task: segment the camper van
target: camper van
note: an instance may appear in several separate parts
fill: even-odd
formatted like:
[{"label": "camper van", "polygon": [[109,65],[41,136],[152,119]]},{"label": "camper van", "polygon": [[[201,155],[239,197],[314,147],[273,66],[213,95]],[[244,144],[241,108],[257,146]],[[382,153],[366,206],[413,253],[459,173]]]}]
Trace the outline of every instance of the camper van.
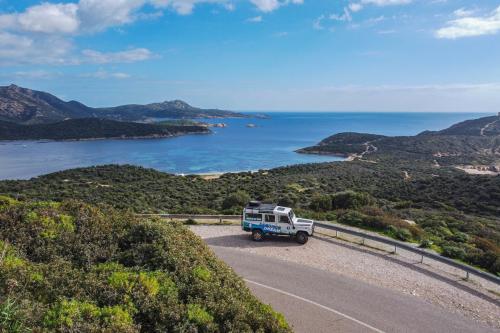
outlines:
[{"label": "camper van", "polygon": [[262,241],[265,235],[286,235],[295,238],[298,243],[305,244],[308,240],[309,236],[312,236],[314,232],[314,221],[296,217],[292,209],[287,207],[280,206],[273,204],[265,204],[258,201],[252,201],[244,208],[243,212],[241,225],[243,230],[252,233],[252,239],[255,241]]}]

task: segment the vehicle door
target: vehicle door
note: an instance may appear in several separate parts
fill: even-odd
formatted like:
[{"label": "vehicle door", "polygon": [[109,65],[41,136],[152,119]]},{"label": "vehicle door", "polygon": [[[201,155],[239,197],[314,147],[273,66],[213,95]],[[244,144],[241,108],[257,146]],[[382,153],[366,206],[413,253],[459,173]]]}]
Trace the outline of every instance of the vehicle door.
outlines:
[{"label": "vehicle door", "polygon": [[278,225],[279,225],[282,234],[290,234],[293,232],[291,223],[288,215],[278,215],[277,217],[276,215]]},{"label": "vehicle door", "polygon": [[282,232],[280,227],[278,223],[277,222],[277,216],[276,216],[273,214],[265,214],[264,221],[265,225],[264,226],[264,230],[265,232],[274,233],[278,234]]}]

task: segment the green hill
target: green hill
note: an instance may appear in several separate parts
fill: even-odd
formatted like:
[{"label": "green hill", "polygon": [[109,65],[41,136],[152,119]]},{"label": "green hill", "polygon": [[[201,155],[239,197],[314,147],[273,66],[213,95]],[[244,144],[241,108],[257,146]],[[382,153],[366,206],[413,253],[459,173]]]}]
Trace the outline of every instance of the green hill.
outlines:
[{"label": "green hill", "polygon": [[[172,213],[215,214],[221,213],[238,214],[248,198],[252,198],[292,206],[300,215],[320,220],[332,220],[378,231],[400,239],[434,244],[435,248],[445,254],[496,272],[500,271],[500,177],[469,175],[451,168],[431,168],[406,161],[382,160],[376,163],[361,161],[298,165],[251,173],[226,174],[217,179],[206,180],[198,176],[177,176],[141,167],[111,165],[68,170],[26,180],[0,182],[0,192],[23,199],[50,200],[60,201],[71,198],[97,204],[105,203],[120,209],[130,209],[139,213],[167,212]],[[402,220],[414,220],[417,225],[411,226]]]},{"label": "green hill", "polygon": [[428,165],[455,166],[467,164],[472,165],[481,165],[496,170],[500,170],[500,116],[493,116],[461,122],[441,131],[427,131],[415,136],[403,136],[391,137],[361,133],[339,133],[326,138],[316,145],[298,150],[299,153],[320,154],[330,154],[357,157],[362,157],[367,160],[376,161],[382,159],[395,159],[401,162],[405,160],[410,163],[424,163]]},{"label": "green hill", "polygon": [[0,121],[0,140],[33,140],[44,139],[57,140],[80,139],[107,138],[127,138],[168,137],[185,134],[206,134],[211,132],[205,126],[193,125],[150,124],[128,122],[124,122],[95,118],[84,118],[80,119],[72,119],[54,123],[44,124],[22,125],[9,122]]},{"label": "green hill", "polygon": [[218,259],[200,238],[181,225],[152,220],[139,219],[128,213],[114,210],[108,207],[97,207],[73,201],[55,202],[21,202],[5,197],[0,197],[0,325],[2,332],[231,332],[290,332],[283,317],[258,301],[229,267]]}]

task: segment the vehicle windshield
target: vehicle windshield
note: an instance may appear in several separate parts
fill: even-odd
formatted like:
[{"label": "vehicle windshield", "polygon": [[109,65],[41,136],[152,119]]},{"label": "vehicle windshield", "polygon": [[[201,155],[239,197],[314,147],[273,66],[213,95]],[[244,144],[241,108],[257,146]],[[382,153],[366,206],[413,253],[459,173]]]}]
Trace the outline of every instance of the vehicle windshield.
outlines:
[{"label": "vehicle windshield", "polygon": [[293,211],[291,210],[288,215],[289,215],[289,218],[292,223],[295,221],[295,215]]}]

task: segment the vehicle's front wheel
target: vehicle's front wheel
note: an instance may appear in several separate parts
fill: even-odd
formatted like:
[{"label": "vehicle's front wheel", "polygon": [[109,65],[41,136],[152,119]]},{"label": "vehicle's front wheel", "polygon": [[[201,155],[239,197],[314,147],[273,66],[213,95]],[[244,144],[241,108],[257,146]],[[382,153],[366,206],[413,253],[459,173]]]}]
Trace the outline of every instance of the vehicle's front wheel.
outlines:
[{"label": "vehicle's front wheel", "polygon": [[260,229],[256,229],[252,231],[252,239],[255,241],[262,241],[264,236],[262,231]]},{"label": "vehicle's front wheel", "polygon": [[303,244],[307,243],[308,239],[308,234],[305,232],[301,231],[297,233],[296,237],[296,241],[301,244]]}]

